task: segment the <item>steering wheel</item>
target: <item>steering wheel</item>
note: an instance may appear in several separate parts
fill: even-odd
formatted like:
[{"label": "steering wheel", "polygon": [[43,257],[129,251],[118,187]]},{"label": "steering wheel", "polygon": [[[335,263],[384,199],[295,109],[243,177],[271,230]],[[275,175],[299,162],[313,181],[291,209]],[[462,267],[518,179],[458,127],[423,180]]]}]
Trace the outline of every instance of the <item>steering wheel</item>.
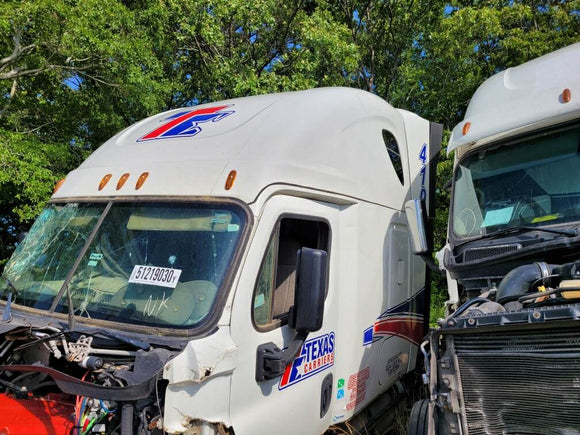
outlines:
[{"label": "steering wheel", "polygon": [[528,223],[532,222],[534,218],[541,216],[545,213],[539,205],[531,196],[527,195],[520,195],[515,203],[514,207],[514,211],[513,215],[514,219],[518,219],[522,222]]},{"label": "steering wheel", "polygon": [[456,216],[454,220],[454,225],[456,233],[462,236],[466,236],[472,234],[476,228],[477,224],[477,220],[475,212],[471,208],[466,207],[459,212]]}]

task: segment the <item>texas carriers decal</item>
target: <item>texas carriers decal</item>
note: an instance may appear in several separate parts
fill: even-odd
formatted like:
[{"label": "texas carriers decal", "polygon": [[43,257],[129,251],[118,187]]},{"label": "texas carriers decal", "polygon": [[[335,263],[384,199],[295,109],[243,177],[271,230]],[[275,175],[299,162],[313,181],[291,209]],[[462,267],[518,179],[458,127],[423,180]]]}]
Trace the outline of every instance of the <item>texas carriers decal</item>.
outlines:
[{"label": "texas carriers decal", "polygon": [[138,139],[138,142],[150,141],[150,140],[174,138],[187,137],[192,137],[202,132],[202,124],[210,122],[217,122],[236,112],[232,110],[224,110],[231,106],[217,106],[208,108],[190,110],[178,112],[163,120],[163,125],[157,128]]},{"label": "texas carriers decal", "polygon": [[386,311],[378,317],[374,324],[365,330],[363,334],[363,345],[365,346],[383,338],[399,337],[409,341],[416,345],[420,345],[424,335],[424,318],[423,313],[425,289],[422,289],[411,298],[400,304]]},{"label": "texas carriers decal", "polygon": [[334,358],[335,336],[334,331],[330,333],[310,339],[305,341],[302,347],[299,355],[292,363],[287,366],[277,389],[281,390],[304,380],[334,365]]}]

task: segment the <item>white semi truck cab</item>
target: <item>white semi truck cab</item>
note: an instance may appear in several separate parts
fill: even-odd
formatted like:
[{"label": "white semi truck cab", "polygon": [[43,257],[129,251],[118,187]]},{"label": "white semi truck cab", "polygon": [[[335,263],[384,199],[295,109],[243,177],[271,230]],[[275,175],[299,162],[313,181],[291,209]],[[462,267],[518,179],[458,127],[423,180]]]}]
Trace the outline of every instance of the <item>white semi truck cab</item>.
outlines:
[{"label": "white semi truck cab", "polygon": [[207,434],[319,434],[348,420],[380,427],[377,411],[395,406],[401,392],[399,380],[415,368],[419,346],[428,326],[428,273],[422,260],[411,252],[404,202],[421,198],[430,209],[434,162],[440,146],[441,127],[390,105],[372,94],[352,89],[324,89],[243,98],[172,110],[138,122],[110,139],[64,179],[6,266],[1,280],[0,363],[0,425],[13,434],[31,430],[36,433]]},{"label": "white semi truck cab", "polygon": [[454,170],[447,245],[438,256],[447,274],[449,289],[448,317],[442,320],[425,347],[431,349],[425,365],[429,381],[430,400],[418,402],[413,409],[411,433],[450,434],[578,434],[580,430],[580,345],[580,74],[580,44],[575,44],[495,75],[482,84],[473,96],[463,121],[453,130],[448,149],[455,152]]}]

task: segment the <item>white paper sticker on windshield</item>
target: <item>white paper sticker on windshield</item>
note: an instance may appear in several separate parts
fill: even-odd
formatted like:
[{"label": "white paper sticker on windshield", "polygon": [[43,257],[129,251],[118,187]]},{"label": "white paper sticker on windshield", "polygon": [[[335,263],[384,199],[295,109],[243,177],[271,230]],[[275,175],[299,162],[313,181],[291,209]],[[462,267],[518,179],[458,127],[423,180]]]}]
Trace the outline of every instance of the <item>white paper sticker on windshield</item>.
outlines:
[{"label": "white paper sticker on windshield", "polygon": [[128,281],[130,283],[134,283],[166,287],[171,288],[175,288],[177,284],[182,271],[178,269],[159,267],[153,266],[135,265]]},{"label": "white paper sticker on windshield", "polygon": [[504,224],[508,223],[511,219],[514,208],[513,206],[505,208],[487,211],[483,222],[482,227],[486,227]]},{"label": "white paper sticker on windshield", "polygon": [[96,267],[100,259],[101,260],[103,256],[103,254],[93,253],[91,253],[89,258],[88,265],[88,266],[92,267]]}]

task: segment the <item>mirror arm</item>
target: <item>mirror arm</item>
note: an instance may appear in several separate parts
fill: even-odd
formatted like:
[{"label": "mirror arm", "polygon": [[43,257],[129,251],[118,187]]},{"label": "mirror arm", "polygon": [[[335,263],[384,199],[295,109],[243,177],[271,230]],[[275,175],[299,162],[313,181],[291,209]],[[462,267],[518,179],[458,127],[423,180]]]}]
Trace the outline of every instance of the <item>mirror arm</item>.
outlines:
[{"label": "mirror arm", "polygon": [[445,277],[446,275],[444,270],[440,269],[440,268],[435,262],[432,257],[430,252],[423,254],[419,254],[419,255],[423,260],[431,271],[439,274]]},{"label": "mirror arm", "polygon": [[259,346],[257,350],[257,356],[256,373],[255,377],[257,382],[260,382],[273,379],[283,375],[288,365],[297,357],[309,332],[297,331],[296,335],[287,348],[281,349],[273,342],[266,343]]}]

